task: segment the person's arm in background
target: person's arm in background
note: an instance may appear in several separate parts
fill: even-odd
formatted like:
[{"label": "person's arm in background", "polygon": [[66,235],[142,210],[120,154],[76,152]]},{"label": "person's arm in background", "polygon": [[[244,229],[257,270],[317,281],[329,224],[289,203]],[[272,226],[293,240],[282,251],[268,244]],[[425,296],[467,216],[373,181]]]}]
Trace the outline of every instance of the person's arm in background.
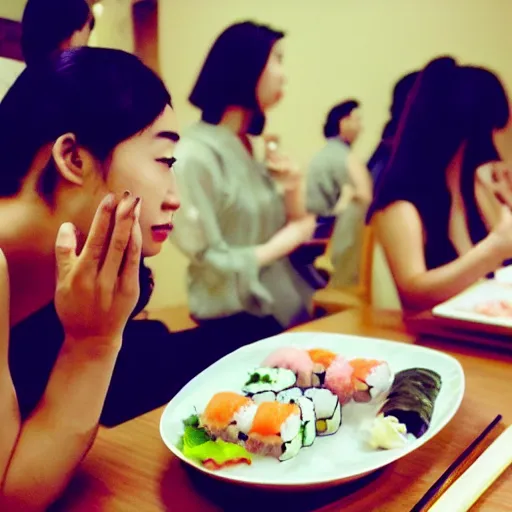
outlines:
[{"label": "person's arm in background", "polygon": [[373,188],[372,179],[370,173],[365,165],[352,150],[347,157],[347,167],[349,176],[354,190],[353,194],[353,198],[367,206],[370,204],[373,198]]},{"label": "person's arm in background", "polygon": [[[1,431],[0,472],[3,476],[0,489],[0,509],[12,512],[45,510],[61,493],[69,481],[73,472],[92,444],[116,359],[121,346],[124,327],[136,303],[139,292],[139,269],[141,249],[141,235],[138,220],[138,208],[134,198],[123,199],[117,207],[113,196],[108,196],[99,207],[83,250],[80,255],[76,255],[77,243],[74,227],[69,223],[62,226],[56,240],[57,278],[55,305],[65,333],[65,340],[52,372],[43,397],[33,413],[25,422],[20,423],[19,414],[14,404],[15,394],[5,368],[5,338],[2,342],[2,353],[0,361],[2,394],[7,391],[7,400],[0,400]],[[114,230],[109,234],[113,215],[115,219]],[[15,431],[17,435],[16,444],[12,446]],[[11,453],[8,462],[5,455],[10,449]]]},{"label": "person's arm in background", "polygon": [[412,311],[428,310],[458,294],[489,273],[499,268],[504,260],[512,255],[512,214],[508,208],[503,207],[499,225],[483,240],[454,261],[435,269],[427,270],[424,251],[424,233],[421,218],[416,208],[410,202],[400,201],[375,214],[373,222],[377,238],[383,248],[405,310]]}]

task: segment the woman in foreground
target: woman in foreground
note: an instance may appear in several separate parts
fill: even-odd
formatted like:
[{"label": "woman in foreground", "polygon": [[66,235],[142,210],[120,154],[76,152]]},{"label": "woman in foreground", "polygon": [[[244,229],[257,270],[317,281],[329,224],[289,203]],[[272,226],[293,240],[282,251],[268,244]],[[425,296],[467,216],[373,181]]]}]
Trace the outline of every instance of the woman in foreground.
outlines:
[{"label": "woman in foreground", "polygon": [[[8,264],[2,258],[2,329],[0,361],[0,461],[1,493],[0,510],[43,510],[57,497],[92,441],[116,361],[123,357],[131,363],[116,368],[117,380],[124,384],[146,378],[134,372],[147,361],[142,356],[149,351],[152,364],[145,367],[147,378],[156,373],[168,380],[172,370],[170,341],[153,353],[149,341],[140,339],[127,350],[122,344],[124,327],[137,302],[140,257],[158,253],[171,228],[172,215],[179,205],[172,175],[174,145],[178,139],[175,117],[169,95],[161,80],[132,55],[113,50],[80,47],[25,69],[0,104],[0,125],[10,127],[0,135],[0,244]],[[55,296],[55,309],[61,321],[60,329],[46,330],[54,321],[30,321],[40,311],[51,317],[47,309]]]},{"label": "woman in foreground", "polygon": [[[512,219],[509,182],[506,173],[495,163],[512,161],[512,126],[507,95],[498,78],[487,69],[458,65],[452,58],[440,58],[431,62],[420,74],[412,91],[396,137],[396,145],[388,167],[383,172],[369,215],[383,247],[405,310],[426,310],[454,296],[501,266],[512,254]],[[509,204],[502,206],[497,199]]]}]

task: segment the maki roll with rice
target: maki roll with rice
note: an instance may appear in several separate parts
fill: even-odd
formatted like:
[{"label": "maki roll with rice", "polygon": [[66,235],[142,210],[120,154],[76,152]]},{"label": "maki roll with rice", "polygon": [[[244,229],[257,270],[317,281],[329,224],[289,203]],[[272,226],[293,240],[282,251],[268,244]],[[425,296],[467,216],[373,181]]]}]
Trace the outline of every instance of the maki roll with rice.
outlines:
[{"label": "maki roll with rice", "polygon": [[313,402],[316,419],[316,432],[318,436],[327,436],[335,434],[340,428],[342,421],[342,408],[337,396],[327,389],[323,388],[312,388],[305,390],[304,396]]},{"label": "maki roll with rice", "polygon": [[273,368],[263,367],[257,369],[250,373],[249,377],[242,389],[243,393],[258,403],[275,401],[278,393],[284,390],[295,386],[297,381],[297,376],[292,370],[281,368]]},{"label": "maki roll with rice", "polygon": [[281,403],[293,403],[298,405],[301,411],[302,431],[302,447],[308,447],[312,446],[316,438],[316,417],[314,404],[312,400],[304,396],[301,388],[296,387],[282,392],[277,395],[277,401]]}]

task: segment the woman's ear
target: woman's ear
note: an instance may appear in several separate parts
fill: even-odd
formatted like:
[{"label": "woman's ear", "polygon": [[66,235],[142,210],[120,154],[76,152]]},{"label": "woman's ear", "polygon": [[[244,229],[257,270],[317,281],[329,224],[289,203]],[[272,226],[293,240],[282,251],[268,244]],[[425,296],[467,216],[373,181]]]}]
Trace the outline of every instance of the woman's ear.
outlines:
[{"label": "woman's ear", "polygon": [[60,136],[55,142],[52,149],[52,154],[56,168],[62,179],[79,186],[83,186],[84,176],[84,169],[83,160],[81,154],[82,150],[77,143],[76,136],[72,133],[67,133]]}]

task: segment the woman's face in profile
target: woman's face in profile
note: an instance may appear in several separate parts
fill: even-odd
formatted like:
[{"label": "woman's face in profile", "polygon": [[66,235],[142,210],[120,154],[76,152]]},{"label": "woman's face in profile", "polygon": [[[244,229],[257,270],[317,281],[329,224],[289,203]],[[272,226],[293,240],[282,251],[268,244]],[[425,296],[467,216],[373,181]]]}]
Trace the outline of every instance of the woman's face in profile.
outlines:
[{"label": "woman's face in profile", "polygon": [[271,51],[266,65],[258,81],[256,91],[256,95],[258,103],[262,111],[265,111],[272,107],[280,101],[284,93],[284,86],[286,79],[283,64],[283,55],[282,40],[278,40],[274,45]]},{"label": "woman's face in profile", "polygon": [[143,256],[152,256],[158,254],[172,229],[173,212],[178,209],[180,204],[173,169],[175,145],[178,139],[176,116],[171,106],[167,106],[153,124],[143,131],[122,142],[113,150],[106,173],[106,181],[101,178],[101,184],[92,182],[89,189],[94,191],[96,201],[91,201],[91,221],[98,203],[106,193],[111,192],[119,194],[128,191],[142,199],[140,220],[143,242]]}]

